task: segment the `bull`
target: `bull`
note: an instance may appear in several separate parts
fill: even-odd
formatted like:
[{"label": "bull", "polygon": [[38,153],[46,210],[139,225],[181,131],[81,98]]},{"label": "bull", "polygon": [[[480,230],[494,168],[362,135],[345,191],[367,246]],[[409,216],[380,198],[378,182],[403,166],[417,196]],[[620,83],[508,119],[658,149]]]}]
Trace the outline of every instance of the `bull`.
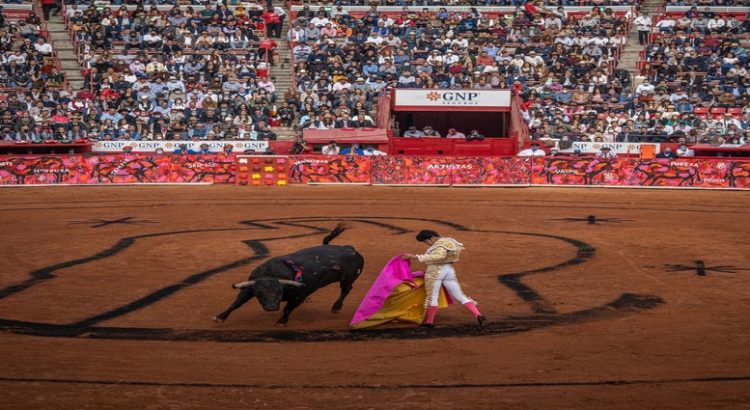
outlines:
[{"label": "bull", "polygon": [[351,246],[328,245],[329,243],[347,229],[339,223],[323,240],[323,245],[300,250],[291,254],[272,258],[255,268],[247,281],[234,284],[232,288],[241,289],[236,299],[226,310],[214,317],[214,322],[223,323],[232,312],[243,305],[255,296],[266,312],[279,311],[281,302],[286,301],[282,317],[276,322],[280,326],[286,324],[292,311],[296,308],[311,294],[323,287],[336,282],[340,283],[340,295],[333,305],[331,311],[335,313],[341,310],[344,300],[351,290],[354,282],[362,272],[365,259]]}]

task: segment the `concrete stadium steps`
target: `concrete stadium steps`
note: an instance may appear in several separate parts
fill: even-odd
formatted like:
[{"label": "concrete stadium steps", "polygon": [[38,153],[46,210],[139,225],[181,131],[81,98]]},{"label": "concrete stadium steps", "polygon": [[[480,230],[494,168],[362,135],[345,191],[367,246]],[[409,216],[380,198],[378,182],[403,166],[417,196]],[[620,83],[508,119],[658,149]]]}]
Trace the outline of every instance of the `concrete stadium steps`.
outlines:
[{"label": "concrete stadium steps", "polygon": [[633,29],[630,33],[626,44],[621,53],[619,62],[618,63],[618,68],[624,69],[630,72],[632,79],[638,74],[637,63],[640,58],[640,53],[645,47],[639,44],[637,30]]},{"label": "concrete stadium steps", "polygon": [[297,132],[291,127],[285,127],[282,126],[278,127],[272,127],[272,129],[277,135],[277,139],[280,140],[293,140]]},{"label": "concrete stadium steps", "polygon": [[79,91],[83,86],[83,78],[75,46],[67,29],[62,16],[50,16],[50,20],[47,23],[47,28],[51,40],[53,41],[55,50],[60,61],[61,71],[65,73],[67,79],[70,86],[73,91]]},{"label": "concrete stadium steps", "polygon": [[[280,106],[283,101],[283,95],[291,86],[293,81],[292,76],[291,50],[286,39],[286,34],[290,27],[290,23],[289,10],[285,7],[285,3],[277,1],[274,6],[284,7],[287,12],[287,15],[282,26],[281,35],[281,39],[274,39],[277,43],[277,47],[275,51],[278,56],[278,63],[270,68],[270,75],[273,80],[276,89],[277,97],[277,106]],[[296,132],[293,128],[287,127],[272,127],[272,130],[277,133],[278,140],[293,139]]]},{"label": "concrete stadium steps", "polygon": [[[618,68],[627,70],[631,75],[633,82],[633,87],[637,86],[635,78],[640,74],[637,65],[640,60],[640,53],[644,50],[644,46],[640,45],[638,39],[638,32],[634,26],[630,32],[625,46],[622,51],[618,64]],[[645,0],[641,5],[639,9],[639,13],[653,17],[658,11],[661,6],[662,0]]]}]

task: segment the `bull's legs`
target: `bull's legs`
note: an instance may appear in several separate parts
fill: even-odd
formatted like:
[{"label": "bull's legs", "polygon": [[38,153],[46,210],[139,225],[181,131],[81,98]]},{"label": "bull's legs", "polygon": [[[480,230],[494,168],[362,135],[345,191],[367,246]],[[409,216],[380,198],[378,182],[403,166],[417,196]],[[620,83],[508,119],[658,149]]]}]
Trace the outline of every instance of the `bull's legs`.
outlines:
[{"label": "bull's legs", "polygon": [[213,318],[214,322],[220,323],[224,322],[231,313],[232,312],[243,305],[251,299],[253,298],[254,294],[252,287],[246,287],[241,290],[238,295],[235,301],[223,312]]},{"label": "bull's legs", "polygon": [[283,326],[287,324],[290,315],[292,311],[298,307],[304,301],[304,297],[300,297],[302,298],[298,298],[290,299],[286,304],[283,313],[282,317],[275,324]]},{"label": "bull's legs", "polygon": [[333,305],[331,311],[332,313],[338,313],[341,309],[343,305],[343,301],[352,289],[352,281],[348,280],[340,282],[341,293],[339,297]]}]

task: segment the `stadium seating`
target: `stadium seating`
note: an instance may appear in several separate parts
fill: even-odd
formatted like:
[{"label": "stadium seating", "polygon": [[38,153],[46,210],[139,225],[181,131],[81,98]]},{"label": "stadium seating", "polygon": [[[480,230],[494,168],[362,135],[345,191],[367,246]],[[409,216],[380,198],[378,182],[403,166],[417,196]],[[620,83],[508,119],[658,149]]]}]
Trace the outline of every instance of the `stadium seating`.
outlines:
[{"label": "stadium seating", "polygon": [[66,8],[66,21],[77,46],[85,80],[84,88],[96,97],[106,93],[119,102],[114,108],[116,122],[125,122],[121,125],[105,121],[91,137],[99,139],[156,139],[179,140],[210,139],[277,139],[270,125],[279,121],[276,104],[277,94],[269,70],[275,43],[266,38],[262,7],[256,6],[217,6],[127,5],[104,7],[97,1],[98,7],[82,7],[79,2]]},{"label": "stadium seating", "polygon": [[[643,95],[646,101],[661,100],[657,109],[663,111],[677,104],[677,122],[683,124],[682,130],[671,139],[686,137],[689,142],[718,144],[724,141],[746,144],[750,141],[750,100],[747,95],[750,84],[747,53],[750,42],[747,33],[750,27],[746,8],[732,8],[737,2],[727,1],[720,4],[728,7],[717,12],[701,3],[701,9],[684,2],[667,2],[681,7],[667,7],[667,13],[656,16],[655,22],[667,20],[674,22],[674,29],[666,31],[656,28],[650,37],[650,42],[642,53],[639,65],[643,79],[649,79],[654,86],[654,92]],[[666,95],[668,99],[660,100]]]},{"label": "stadium seating", "polygon": [[30,2],[2,4],[0,24],[0,97],[0,139],[8,141],[15,140],[36,140],[62,138],[64,131],[58,127],[68,121],[67,111],[55,110],[54,100],[66,95],[64,91],[67,87],[65,77],[60,71],[59,61],[55,52],[54,44],[48,38],[43,21],[37,16]]},{"label": "stadium seating", "polygon": [[[68,109],[63,115],[77,119],[78,129],[66,123],[67,138],[199,140],[208,139],[276,139],[272,126],[345,130],[380,126],[379,97],[387,88],[511,88],[522,101],[520,107],[532,138],[574,141],[709,141],[717,135],[746,139],[750,112],[747,94],[749,83],[747,50],[750,22],[744,12],[731,9],[735,2],[721,2],[723,24],[701,20],[712,16],[684,2],[667,2],[666,12],[654,19],[656,26],[641,54],[640,75],[634,78],[618,64],[635,15],[635,1],[567,0],[545,7],[520,0],[471,1],[459,7],[453,2],[384,0],[377,6],[357,0],[337,2],[335,6],[314,6],[292,1],[286,11],[270,13],[254,2],[232,1],[214,6],[196,0],[175,5],[170,0],[141,3],[66,1],[65,20],[77,50],[85,85],[71,94],[48,92],[57,84],[46,82],[50,109],[55,102]],[[291,70],[292,88],[277,90],[272,78],[282,70]],[[274,66],[279,44],[288,42],[289,53],[277,61],[289,60],[291,68]],[[45,78],[58,78],[53,55],[43,60]],[[289,29],[275,38],[285,13],[288,18]],[[7,21],[22,15],[22,11],[10,12],[6,4]],[[31,13],[30,3],[17,7]],[[674,24],[657,24],[666,18],[674,20]]]},{"label": "stadium seating", "polygon": [[[381,11],[374,7],[364,11],[355,7],[350,12],[341,6],[329,11],[323,8],[312,10],[309,6],[292,13],[294,24],[287,36],[292,43],[297,88],[291,96],[301,114],[300,127],[328,127],[337,122],[345,121],[380,93],[384,87],[407,88],[515,88],[532,102],[531,111],[541,110],[542,95],[554,95],[558,87],[571,87],[579,78],[596,76],[598,81],[606,82],[613,73],[616,61],[629,29],[629,17],[627,13],[588,7],[588,11],[567,13],[562,9],[550,11],[547,17],[523,12],[489,12],[485,15],[477,9],[468,9],[464,12],[450,12],[445,8],[425,8],[421,10]],[[560,39],[552,45],[544,41],[556,36]],[[352,107],[351,100],[363,102],[359,107]],[[576,67],[566,76],[565,67]],[[322,89],[325,101],[319,103]],[[548,76],[551,71],[558,81]]]}]

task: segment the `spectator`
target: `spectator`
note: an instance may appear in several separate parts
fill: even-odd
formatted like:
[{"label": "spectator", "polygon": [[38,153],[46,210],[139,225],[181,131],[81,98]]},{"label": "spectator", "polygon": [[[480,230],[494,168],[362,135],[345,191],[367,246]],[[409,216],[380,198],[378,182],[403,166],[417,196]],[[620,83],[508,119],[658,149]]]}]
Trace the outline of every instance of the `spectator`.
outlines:
[{"label": "spectator", "polygon": [[363,155],[368,156],[381,156],[386,155],[386,153],[377,149],[376,149],[371,145],[367,145],[363,153]]},{"label": "spectator", "polygon": [[447,135],[446,133],[446,138],[456,138],[465,139],[466,137],[466,135],[460,132],[458,132],[455,128],[451,128],[448,131]]},{"label": "spectator", "polygon": [[372,120],[366,116],[366,114],[362,111],[360,111],[357,116],[357,117],[354,122],[356,128],[372,128],[375,126]]},{"label": "spectator", "polygon": [[189,148],[188,144],[184,143],[178,145],[178,148],[173,151],[174,154],[182,155],[187,154],[195,154],[195,151],[194,151],[190,149]]},{"label": "spectator", "polygon": [[545,154],[544,150],[540,149],[539,145],[537,142],[533,142],[530,144],[530,148],[525,149],[518,152],[517,156],[528,157],[541,156],[545,156]]},{"label": "spectator", "polygon": [[50,13],[56,6],[56,0],[41,0],[41,2],[43,13],[44,19],[45,21],[49,21],[50,17]]},{"label": "spectator", "polygon": [[209,154],[211,153],[211,149],[209,148],[208,144],[204,143],[200,145],[200,148],[196,154],[205,155],[205,154]]},{"label": "spectator", "polygon": [[335,128],[353,128],[357,127],[357,121],[355,120],[351,120],[349,116],[348,111],[344,110],[343,109],[341,116],[341,118],[335,122]]},{"label": "spectator", "polygon": [[635,91],[637,95],[646,94],[653,94],[655,90],[655,85],[651,84],[649,79],[644,79],[642,84],[641,84],[637,86]]},{"label": "spectator", "polygon": [[[656,23],[655,27],[662,33],[673,33],[677,22],[667,14],[663,19]],[[710,21],[709,24],[710,26]]]},{"label": "spectator", "polygon": [[480,133],[476,129],[472,129],[469,134],[469,135],[466,136],[466,140],[469,141],[477,140],[480,141],[485,139],[484,135]]},{"label": "spectator", "polygon": [[269,7],[261,16],[265,23],[267,30],[267,35],[270,37],[280,38],[281,34],[282,20],[280,15],[276,11],[276,9]]},{"label": "spectator", "polygon": [[256,124],[254,129],[257,133],[257,139],[265,141],[271,141],[277,139],[276,133],[272,131],[270,127],[266,122],[261,120]]},{"label": "spectator", "polygon": [[269,61],[271,65],[275,65],[274,55],[274,51],[278,44],[272,39],[263,39],[258,46],[259,50],[259,55],[258,57],[262,59],[265,58]]},{"label": "spectator", "polygon": [[439,132],[433,129],[431,125],[426,125],[422,131],[423,133],[422,137],[427,137],[440,138],[441,136]]},{"label": "spectator", "polygon": [[543,16],[550,14],[550,11],[542,6],[542,2],[537,0],[527,0],[524,6],[524,11],[529,21],[535,21],[540,15]]},{"label": "spectator", "polygon": [[34,45],[34,49],[42,55],[47,57],[52,56],[53,52],[52,46],[42,37],[38,37]]},{"label": "spectator", "polygon": [[665,147],[662,151],[657,154],[656,153],[656,158],[671,159],[679,158],[677,153],[672,151],[673,150],[669,147]]},{"label": "spectator", "polygon": [[294,144],[290,152],[295,155],[299,155],[313,151],[304,140],[300,134],[295,136]]},{"label": "spectator", "polygon": [[692,157],[695,155],[693,150],[688,147],[686,143],[682,142],[679,146],[676,151],[677,156],[680,157]]},{"label": "spectator", "polygon": [[339,155],[340,151],[340,148],[335,141],[332,140],[320,150],[323,155],[327,155],[331,156],[335,155]]},{"label": "spectator", "polygon": [[364,150],[359,146],[361,145],[357,143],[353,144],[349,147],[342,149],[340,152],[341,155],[364,155]]},{"label": "spectator", "polygon": [[410,126],[409,126],[407,131],[405,132],[403,136],[405,137],[414,138],[418,138],[424,136],[424,134],[422,131],[418,130],[416,126],[412,125]]},{"label": "spectator", "polygon": [[607,145],[603,145],[600,149],[600,151],[595,154],[595,158],[605,161],[612,161],[617,159],[617,154],[613,152],[612,153],[611,147]]},{"label": "spectator", "polygon": [[638,32],[638,37],[640,45],[645,45],[648,41],[648,37],[651,31],[652,26],[652,22],[651,18],[647,15],[641,13],[633,22]]}]

